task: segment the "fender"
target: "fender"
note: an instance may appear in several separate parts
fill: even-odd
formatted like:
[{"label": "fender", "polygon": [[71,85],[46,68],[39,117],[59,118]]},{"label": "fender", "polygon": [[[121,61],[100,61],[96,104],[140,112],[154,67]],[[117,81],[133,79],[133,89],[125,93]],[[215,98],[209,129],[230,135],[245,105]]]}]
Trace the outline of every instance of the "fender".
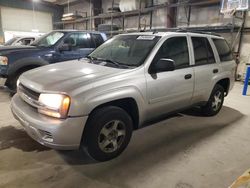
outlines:
[{"label": "fender", "polygon": [[[80,116],[84,115],[85,116],[89,115],[93,110],[99,106],[104,104],[107,103],[121,99],[131,98],[135,100],[136,103],[138,108],[139,118],[139,125],[144,119],[144,117],[145,111],[142,111],[142,109],[146,109],[146,104],[145,99],[139,89],[133,86],[125,86],[127,87],[122,87],[105,91],[100,93],[95,93],[90,96],[85,96],[85,95],[82,97],[72,101],[73,102],[72,106],[73,106],[70,110],[69,114],[72,115],[78,114]],[[73,101],[79,101],[75,103]],[[81,114],[78,113],[81,112]]]},{"label": "fender", "polygon": [[32,57],[26,57],[28,58],[23,58],[16,61],[10,64],[8,70],[8,75],[10,76],[15,74],[19,70],[24,67],[31,66],[40,66],[49,65],[49,63],[43,59],[42,58]]}]

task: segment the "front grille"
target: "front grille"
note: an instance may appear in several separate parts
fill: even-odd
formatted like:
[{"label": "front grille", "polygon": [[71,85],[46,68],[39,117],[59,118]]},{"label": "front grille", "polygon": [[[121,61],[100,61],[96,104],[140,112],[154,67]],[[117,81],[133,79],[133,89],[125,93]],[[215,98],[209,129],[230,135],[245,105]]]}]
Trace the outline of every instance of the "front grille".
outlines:
[{"label": "front grille", "polygon": [[39,98],[40,94],[39,93],[32,90],[28,88],[22,84],[20,83],[18,87],[18,93],[22,99],[24,101],[30,105],[35,108],[38,108],[40,106],[39,102]]},{"label": "front grille", "polygon": [[40,93],[39,95],[39,93],[32,90],[28,88],[22,84],[20,82],[18,89],[26,95],[36,101],[38,101]]}]

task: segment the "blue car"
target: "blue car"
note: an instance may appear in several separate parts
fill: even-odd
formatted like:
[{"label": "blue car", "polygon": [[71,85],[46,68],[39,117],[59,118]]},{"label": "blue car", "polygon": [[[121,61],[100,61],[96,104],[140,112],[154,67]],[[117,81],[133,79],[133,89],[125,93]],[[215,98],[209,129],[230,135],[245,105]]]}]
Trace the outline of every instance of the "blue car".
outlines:
[{"label": "blue car", "polygon": [[36,40],[29,46],[22,46],[0,47],[0,78],[7,78],[5,84],[10,89],[14,91],[16,90],[16,83],[19,77],[22,73],[31,69],[50,64],[60,62],[82,58],[86,56],[92,52],[96,48],[103,43],[107,38],[104,33],[89,31],[71,31],[57,30],[49,33]]}]

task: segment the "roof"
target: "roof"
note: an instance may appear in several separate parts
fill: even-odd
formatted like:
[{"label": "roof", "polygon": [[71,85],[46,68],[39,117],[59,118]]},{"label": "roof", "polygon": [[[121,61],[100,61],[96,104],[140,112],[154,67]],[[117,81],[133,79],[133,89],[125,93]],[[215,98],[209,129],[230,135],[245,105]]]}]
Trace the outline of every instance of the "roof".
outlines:
[{"label": "roof", "polygon": [[123,35],[150,35],[159,36],[161,37],[166,36],[170,34],[184,34],[182,33],[190,34],[198,36],[212,36],[218,38],[224,38],[219,35],[215,33],[205,32],[191,31],[187,31],[179,30],[181,31],[177,31],[161,32],[154,32],[156,31],[148,32],[136,32],[132,33],[120,34]]},{"label": "roof", "polygon": [[82,30],[54,30],[50,32],[56,31],[54,32],[62,32],[66,33],[79,32],[83,32],[96,33],[103,33],[98,31]]},{"label": "roof", "polygon": [[153,32],[140,32],[126,33],[120,35],[149,35],[160,36],[161,37],[167,35],[168,33],[172,33],[170,32],[155,32],[151,31]]}]

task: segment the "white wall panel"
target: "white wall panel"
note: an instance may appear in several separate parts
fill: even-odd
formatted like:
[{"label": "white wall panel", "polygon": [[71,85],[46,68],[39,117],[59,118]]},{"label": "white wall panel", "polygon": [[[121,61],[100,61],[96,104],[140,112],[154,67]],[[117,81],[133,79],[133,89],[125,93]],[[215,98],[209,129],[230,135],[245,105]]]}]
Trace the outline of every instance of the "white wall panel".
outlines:
[{"label": "white wall panel", "polygon": [[4,31],[22,31],[29,32],[33,30],[31,29],[36,29],[40,32],[48,32],[52,30],[52,14],[44,12],[41,12],[35,11],[35,18],[33,15],[33,11],[29,10],[12,8],[6,7],[1,7],[1,9],[2,27]]}]

